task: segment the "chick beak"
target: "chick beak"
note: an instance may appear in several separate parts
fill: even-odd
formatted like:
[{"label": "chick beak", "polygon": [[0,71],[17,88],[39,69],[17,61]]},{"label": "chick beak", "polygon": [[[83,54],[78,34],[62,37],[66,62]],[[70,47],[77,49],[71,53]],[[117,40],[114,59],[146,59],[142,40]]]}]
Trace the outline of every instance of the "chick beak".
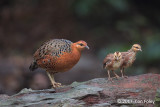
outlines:
[{"label": "chick beak", "polygon": [[89,49],[88,45],[87,47],[86,45],[85,48]]},{"label": "chick beak", "polygon": [[142,52],[142,49],[140,49],[138,50]]},{"label": "chick beak", "polygon": [[119,59],[117,56],[116,60],[118,61]]}]

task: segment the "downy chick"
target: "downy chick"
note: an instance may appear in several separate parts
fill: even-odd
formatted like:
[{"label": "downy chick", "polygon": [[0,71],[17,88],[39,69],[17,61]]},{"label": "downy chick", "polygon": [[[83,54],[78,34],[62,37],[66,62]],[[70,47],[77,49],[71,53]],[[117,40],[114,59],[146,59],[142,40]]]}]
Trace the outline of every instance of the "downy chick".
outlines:
[{"label": "downy chick", "polygon": [[108,54],[105,58],[103,62],[103,68],[109,70],[107,71],[108,73],[108,80],[112,80],[110,76],[110,71],[112,71],[116,77],[116,78],[120,78],[119,77],[114,71],[118,69],[119,67],[120,69],[120,65],[121,66],[123,62],[122,55],[120,52],[116,52],[113,54]]},{"label": "downy chick", "polygon": [[127,68],[133,64],[136,58],[136,54],[138,51],[142,51],[141,48],[142,47],[138,44],[134,44],[131,49],[126,52],[121,52],[122,56],[124,60],[123,59],[123,63],[120,68],[121,68],[121,71],[122,77],[126,77],[128,76],[124,76],[124,69]]}]

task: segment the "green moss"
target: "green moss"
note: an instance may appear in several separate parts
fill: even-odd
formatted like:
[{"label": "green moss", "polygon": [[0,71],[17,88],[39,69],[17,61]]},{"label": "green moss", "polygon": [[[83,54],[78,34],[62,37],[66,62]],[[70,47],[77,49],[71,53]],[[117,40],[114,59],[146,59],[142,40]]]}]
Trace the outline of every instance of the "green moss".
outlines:
[{"label": "green moss", "polygon": [[157,89],[157,91],[155,99],[155,107],[160,107],[160,89]]}]

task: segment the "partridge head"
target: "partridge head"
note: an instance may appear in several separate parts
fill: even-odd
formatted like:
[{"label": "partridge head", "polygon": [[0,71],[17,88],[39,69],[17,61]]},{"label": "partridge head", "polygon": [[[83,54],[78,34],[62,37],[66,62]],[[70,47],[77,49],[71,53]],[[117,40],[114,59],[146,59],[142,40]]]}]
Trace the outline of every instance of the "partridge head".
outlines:
[{"label": "partridge head", "polygon": [[73,45],[80,51],[84,50],[85,48],[88,49],[90,48],[88,47],[86,42],[82,40],[79,41],[74,43]]}]

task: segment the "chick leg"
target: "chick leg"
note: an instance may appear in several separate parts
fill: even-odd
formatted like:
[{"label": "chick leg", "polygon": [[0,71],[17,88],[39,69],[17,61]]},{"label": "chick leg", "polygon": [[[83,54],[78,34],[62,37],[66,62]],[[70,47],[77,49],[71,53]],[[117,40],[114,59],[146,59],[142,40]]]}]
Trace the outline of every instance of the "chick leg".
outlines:
[{"label": "chick leg", "polygon": [[118,76],[114,71],[112,71],[117,79],[119,78],[119,74]]},{"label": "chick leg", "polygon": [[108,80],[111,81],[112,81],[112,78],[110,76],[110,71],[108,69],[107,73],[108,71]]},{"label": "chick leg", "polygon": [[122,78],[124,78],[123,72],[123,68],[119,71],[121,71]]},{"label": "chick leg", "polygon": [[124,68],[121,69],[122,78],[128,78],[128,76],[124,76]]},{"label": "chick leg", "polygon": [[50,74],[48,71],[47,74],[52,84],[53,88],[60,87],[61,85],[62,84],[58,83],[55,82],[53,74]]}]

